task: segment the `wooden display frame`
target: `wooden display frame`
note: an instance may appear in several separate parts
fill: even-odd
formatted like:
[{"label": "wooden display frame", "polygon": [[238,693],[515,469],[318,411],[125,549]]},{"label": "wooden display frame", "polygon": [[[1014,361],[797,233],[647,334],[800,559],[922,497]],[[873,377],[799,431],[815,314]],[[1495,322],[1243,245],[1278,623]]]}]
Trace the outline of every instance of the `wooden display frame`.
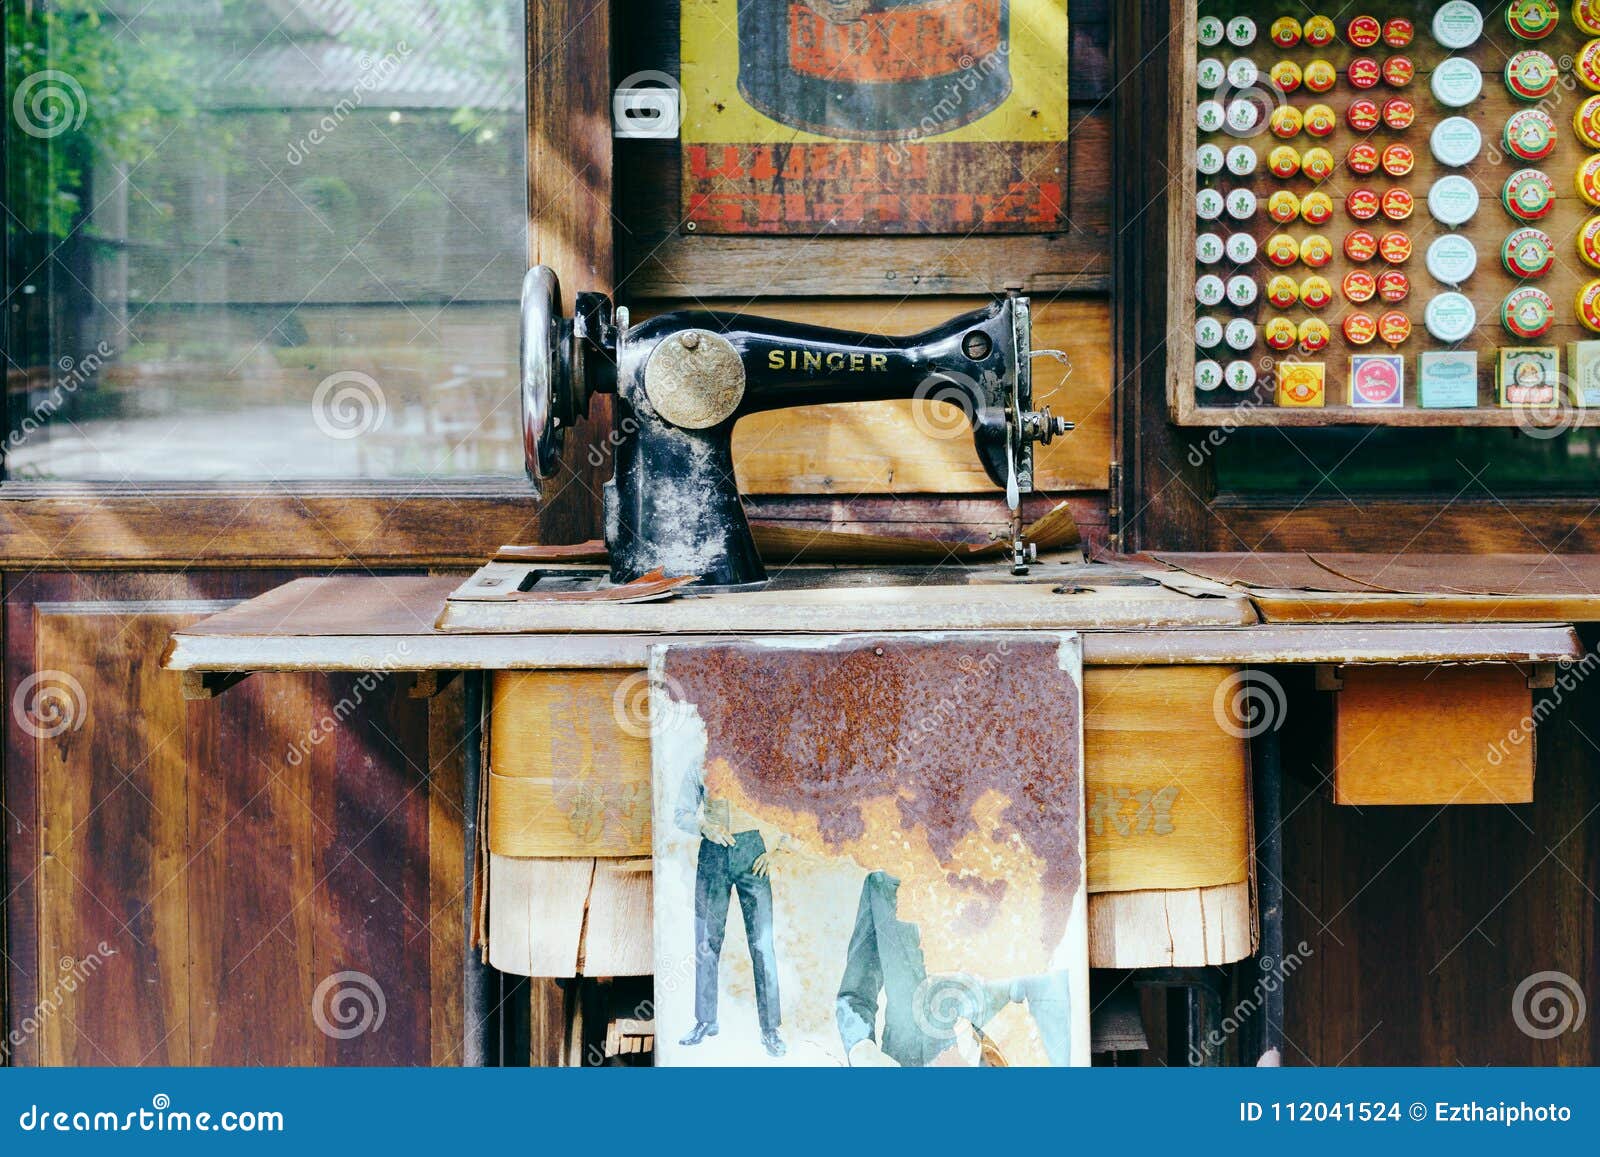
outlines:
[{"label": "wooden display frame", "polygon": [[[1345,166],[1345,155],[1357,135],[1342,118],[1352,94],[1343,66],[1355,52],[1343,39],[1353,7],[1336,14],[1341,40],[1320,54],[1340,68],[1339,84],[1325,99],[1341,117],[1338,131],[1325,142],[1339,168],[1321,187],[1335,199],[1335,217],[1320,231],[1335,243],[1336,260],[1322,272],[1335,287],[1334,302],[1318,314],[1330,323],[1334,341],[1320,354],[1287,353],[1286,360],[1323,361],[1327,367],[1327,403],[1321,408],[1276,407],[1270,378],[1246,393],[1219,388],[1220,403],[1202,404],[1193,382],[1198,350],[1194,344],[1197,219],[1193,210],[1200,181],[1193,162],[1198,141],[1195,31],[1201,0],[1171,0],[1168,44],[1170,75],[1167,165],[1173,180],[1168,200],[1167,391],[1169,417],[1178,425],[1196,427],[1380,425],[1402,427],[1521,427],[1532,430],[1600,425],[1600,407],[1585,409],[1568,400],[1544,410],[1499,407],[1494,390],[1499,349],[1550,345],[1560,348],[1562,375],[1568,374],[1567,343],[1600,338],[1579,325],[1572,308],[1579,286],[1600,273],[1583,266],[1574,249],[1575,234],[1594,211],[1577,198],[1572,178],[1585,150],[1572,131],[1572,114],[1586,92],[1565,68],[1555,94],[1538,104],[1515,100],[1501,76],[1509,48],[1540,47],[1565,65],[1587,38],[1573,24],[1565,3],[1556,32],[1535,46],[1514,40],[1501,21],[1503,4],[1484,2],[1485,36],[1462,54],[1484,70],[1483,96],[1463,110],[1443,110],[1427,88],[1430,62],[1444,52],[1431,37],[1431,17],[1437,3],[1408,0],[1360,7],[1376,16],[1406,15],[1416,23],[1416,37],[1407,52],[1418,63],[1417,76],[1402,93],[1416,101],[1418,121],[1403,135],[1381,129],[1372,135],[1377,144],[1402,139],[1416,151],[1416,167],[1407,178],[1357,177]],[[1423,410],[1418,401],[1418,354],[1453,348],[1434,341],[1423,326],[1423,307],[1441,288],[1427,273],[1424,258],[1428,244],[1444,230],[1428,213],[1425,194],[1435,178],[1446,173],[1428,151],[1429,131],[1439,118],[1457,112],[1470,117],[1484,133],[1484,155],[1460,171],[1478,184],[1481,200],[1477,216],[1459,231],[1473,240],[1478,251],[1477,272],[1463,288],[1479,312],[1474,338],[1460,347],[1479,350],[1478,407]],[[1512,110],[1542,106],[1556,123],[1558,145],[1552,157],[1531,166],[1546,169],[1555,184],[1555,210],[1537,226],[1552,236],[1556,261],[1551,273],[1536,282],[1555,302],[1556,326],[1545,338],[1516,343],[1499,323],[1499,305],[1519,281],[1500,266],[1501,243],[1518,223],[1498,204],[1505,177],[1524,164],[1501,154],[1500,131]],[[1393,225],[1412,237],[1411,295],[1401,306],[1414,323],[1412,339],[1394,351],[1378,342],[1359,350],[1343,341],[1339,320],[1351,306],[1338,290],[1349,264],[1340,250],[1344,235],[1356,226],[1344,209],[1344,194],[1359,183],[1380,191],[1396,185],[1412,190],[1417,206],[1410,220]],[[1403,353],[1407,366],[1404,408],[1358,409],[1345,404],[1350,353]],[[1281,53],[1267,38],[1269,24],[1285,7],[1260,0],[1237,0],[1227,11],[1255,16],[1259,36],[1250,50],[1208,49],[1225,60],[1248,51],[1264,73],[1283,55],[1304,63],[1305,47]],[[1304,177],[1278,182],[1262,166],[1248,184],[1259,191],[1279,186],[1303,193],[1314,186]],[[1260,242],[1277,229],[1265,214],[1265,196],[1249,231]],[[1277,311],[1263,301],[1243,314],[1259,320]],[[1260,341],[1247,355],[1258,366],[1270,350]],[[1251,140],[1260,152],[1279,142],[1265,134]],[[1253,266],[1263,287],[1271,267],[1260,261]],[[1366,53],[1381,60],[1393,51],[1381,43]],[[1381,84],[1369,93],[1380,100],[1397,92]],[[1285,230],[1298,237],[1314,230],[1298,222]],[[1381,216],[1367,226],[1380,235],[1389,223]],[[1311,314],[1298,306],[1284,313],[1297,321]],[[1292,100],[1301,108],[1311,102],[1303,88]],[[1298,264],[1287,271],[1300,280],[1310,272]],[[1303,151],[1310,143],[1303,134],[1292,143]],[[1218,316],[1233,316],[1232,308],[1218,307]],[[1217,179],[1222,188],[1245,182]]]}]

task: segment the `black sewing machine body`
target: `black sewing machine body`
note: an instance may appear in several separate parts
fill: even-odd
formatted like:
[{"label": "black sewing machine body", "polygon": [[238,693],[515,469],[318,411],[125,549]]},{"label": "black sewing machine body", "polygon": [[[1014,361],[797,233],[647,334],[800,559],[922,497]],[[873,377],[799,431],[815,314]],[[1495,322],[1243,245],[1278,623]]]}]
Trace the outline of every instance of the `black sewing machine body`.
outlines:
[{"label": "black sewing machine body", "polygon": [[[977,452],[988,476],[1005,489],[1014,511],[1032,486],[1032,445],[1065,431],[1068,424],[1032,409],[1028,300],[1010,296],[915,336],[889,338],[728,313],[687,311],[658,316],[635,326],[602,295],[580,293],[572,319],[563,318],[554,275],[542,267],[530,272],[524,294],[524,408],[529,467],[536,477],[549,478],[558,466],[563,430],[585,413],[593,392],[615,393],[617,401],[611,447],[616,467],[603,499],[612,581],[625,584],[658,569],[718,587],[759,586],[767,576],[753,542],[734,474],[731,450],[733,426],[744,415],[775,409],[831,403],[913,398],[958,404],[971,423]],[[1018,515],[1012,519],[1018,566],[1027,564]]]}]

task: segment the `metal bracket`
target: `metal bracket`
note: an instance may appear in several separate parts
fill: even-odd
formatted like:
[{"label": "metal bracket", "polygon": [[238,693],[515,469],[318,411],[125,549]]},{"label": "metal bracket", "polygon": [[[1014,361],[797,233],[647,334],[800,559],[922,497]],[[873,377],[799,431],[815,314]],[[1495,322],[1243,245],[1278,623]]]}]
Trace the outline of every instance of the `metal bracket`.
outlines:
[{"label": "metal bracket", "polygon": [[1341,666],[1330,664],[1316,664],[1315,669],[1315,686],[1317,691],[1334,692],[1343,690],[1342,670]]}]

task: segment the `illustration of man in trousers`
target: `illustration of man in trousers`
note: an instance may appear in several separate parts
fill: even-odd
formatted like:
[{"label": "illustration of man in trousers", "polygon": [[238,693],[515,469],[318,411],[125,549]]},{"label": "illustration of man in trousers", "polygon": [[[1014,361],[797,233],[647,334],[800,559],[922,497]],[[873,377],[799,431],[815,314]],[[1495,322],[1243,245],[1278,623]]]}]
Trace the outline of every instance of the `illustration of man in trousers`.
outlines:
[{"label": "illustration of man in trousers", "polygon": [[700,834],[695,885],[695,1025],[678,1043],[690,1047],[718,1034],[718,1007],[720,959],[732,893],[737,892],[750,951],[762,1045],[771,1057],[782,1057],[788,1050],[778,1031],[781,1018],[777,964],[773,938],[773,904],[770,872],[776,856],[787,849],[788,839],[783,835],[769,851],[765,836],[753,825],[735,824],[728,800],[708,799],[701,776],[687,776],[674,816],[678,827],[689,834]]}]

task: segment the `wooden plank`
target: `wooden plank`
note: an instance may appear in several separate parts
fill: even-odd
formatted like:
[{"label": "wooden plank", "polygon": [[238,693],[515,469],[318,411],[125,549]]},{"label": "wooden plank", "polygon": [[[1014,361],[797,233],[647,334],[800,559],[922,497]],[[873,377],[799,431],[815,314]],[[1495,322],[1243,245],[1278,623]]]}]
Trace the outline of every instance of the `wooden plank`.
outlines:
[{"label": "wooden plank", "polygon": [[1415,668],[1361,667],[1342,672],[1343,689],[1335,693],[1334,802],[1359,806],[1414,804],[1451,805],[1528,803],[1533,799],[1534,745],[1532,701],[1527,672],[1513,666]]},{"label": "wooden plank", "polygon": [[463,681],[456,680],[428,702],[427,766],[429,770],[428,813],[428,951],[433,994],[430,1009],[431,1060],[435,1067],[462,1064],[462,1042],[466,1026],[462,982],[464,948],[459,930],[464,927],[466,897],[463,798],[465,763],[465,705]]},{"label": "wooden plank", "polygon": [[579,967],[583,975],[597,977],[638,976],[650,975],[653,970],[653,895],[650,858],[634,860],[597,860],[593,886],[589,898],[588,919]]},{"label": "wooden plank", "polygon": [[200,558],[213,567],[279,568],[286,565],[475,566],[505,542],[536,540],[539,530],[537,501],[525,482],[455,487],[426,484],[393,488],[189,487],[6,483],[6,499],[0,502],[0,557],[14,570],[65,567],[184,569]]},{"label": "wooden plank", "polygon": [[[603,0],[527,0],[529,249],[530,265],[550,265],[561,282],[568,315],[578,291],[611,292],[615,276],[611,102],[611,5]],[[585,451],[611,428],[611,400],[602,397],[592,406],[588,417],[567,432],[561,473],[543,487],[537,542],[571,542],[597,536],[603,466],[593,464]],[[501,541],[527,541],[527,535]]]},{"label": "wooden plank", "polygon": [[1254,953],[1256,930],[1249,883],[1238,883],[1211,888],[1175,891],[1101,893],[1092,897],[1089,910],[1089,949],[1092,968],[1195,967],[1233,963]]},{"label": "wooden plank", "polygon": [[1139,890],[1200,888],[1249,881],[1252,857],[1247,744],[1240,731],[1226,731],[1217,703],[1238,691],[1241,675],[1230,667],[1154,667],[1084,670],[1085,781],[1089,890],[1093,893]]},{"label": "wooden plank", "polygon": [[499,970],[522,976],[559,978],[576,976],[584,923],[584,916],[595,870],[593,858],[533,860],[492,855],[489,863],[489,963]]}]

